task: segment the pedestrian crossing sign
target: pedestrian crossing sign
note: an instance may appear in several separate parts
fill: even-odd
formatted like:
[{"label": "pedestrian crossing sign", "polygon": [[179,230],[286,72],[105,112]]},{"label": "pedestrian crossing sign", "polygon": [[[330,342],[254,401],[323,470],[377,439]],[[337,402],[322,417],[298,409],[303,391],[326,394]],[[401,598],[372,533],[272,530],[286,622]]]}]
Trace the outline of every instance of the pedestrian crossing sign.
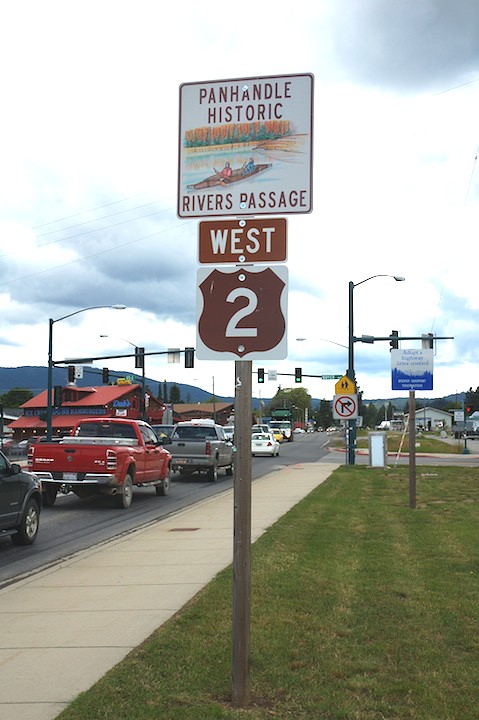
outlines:
[{"label": "pedestrian crossing sign", "polygon": [[343,376],[335,385],[335,395],[351,395],[356,394],[356,386],[353,380],[347,376]]}]

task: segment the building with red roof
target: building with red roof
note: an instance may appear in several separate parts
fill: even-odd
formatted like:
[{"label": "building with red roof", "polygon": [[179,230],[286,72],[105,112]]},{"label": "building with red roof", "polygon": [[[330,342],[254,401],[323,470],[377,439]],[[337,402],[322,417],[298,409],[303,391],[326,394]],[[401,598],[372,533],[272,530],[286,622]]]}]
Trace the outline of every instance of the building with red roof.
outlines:
[{"label": "building with red roof", "polygon": [[[132,384],[127,380],[118,384],[92,387],[78,387],[72,383],[62,388],[61,405],[52,409],[52,437],[67,435],[79,419],[86,417],[125,417],[135,419],[142,419],[142,385]],[[14,438],[17,442],[31,437],[46,435],[47,417],[47,391],[45,390],[22,405],[23,415],[9,424],[14,432]],[[150,423],[161,423],[166,405],[152,396],[146,393],[146,420]]]}]

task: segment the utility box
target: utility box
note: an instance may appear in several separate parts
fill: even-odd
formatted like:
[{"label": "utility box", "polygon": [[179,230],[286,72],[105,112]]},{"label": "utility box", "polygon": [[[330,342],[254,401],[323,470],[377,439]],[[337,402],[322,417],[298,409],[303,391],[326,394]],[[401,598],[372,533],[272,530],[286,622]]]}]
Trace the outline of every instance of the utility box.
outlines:
[{"label": "utility box", "polygon": [[368,438],[370,465],[372,467],[387,467],[387,432],[376,431],[378,432],[368,432]]}]

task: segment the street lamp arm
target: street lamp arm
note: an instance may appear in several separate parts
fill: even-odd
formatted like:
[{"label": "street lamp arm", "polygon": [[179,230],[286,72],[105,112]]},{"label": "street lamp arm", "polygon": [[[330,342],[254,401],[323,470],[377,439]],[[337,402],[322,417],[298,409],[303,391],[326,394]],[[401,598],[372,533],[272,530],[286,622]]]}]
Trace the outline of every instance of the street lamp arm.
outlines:
[{"label": "street lamp arm", "polygon": [[379,277],[388,277],[392,278],[397,281],[405,281],[405,278],[401,276],[392,275],[386,274],[378,274],[371,276],[357,283],[352,283],[353,288],[358,286],[372,279]]},{"label": "street lamp arm", "polygon": [[53,324],[83,312],[95,309],[106,308],[122,310],[127,308],[125,305],[115,305],[102,305],[83,308],[55,319],[49,318],[48,357],[47,380],[47,408],[46,437],[49,442],[52,438],[52,416],[53,412],[52,401],[53,379]]},{"label": "street lamp arm", "polygon": [[123,305],[100,305],[98,306],[94,306],[81,309],[68,314],[56,319],[50,319],[50,323],[52,324],[63,320],[89,310],[105,308],[115,309],[122,310],[127,308]]},{"label": "street lamp arm", "polygon": [[[118,339],[123,340],[121,341],[125,342],[133,347],[137,348],[138,346],[134,343],[124,338],[120,337]],[[107,334],[100,334],[100,337],[103,338],[107,338],[112,337]]]}]

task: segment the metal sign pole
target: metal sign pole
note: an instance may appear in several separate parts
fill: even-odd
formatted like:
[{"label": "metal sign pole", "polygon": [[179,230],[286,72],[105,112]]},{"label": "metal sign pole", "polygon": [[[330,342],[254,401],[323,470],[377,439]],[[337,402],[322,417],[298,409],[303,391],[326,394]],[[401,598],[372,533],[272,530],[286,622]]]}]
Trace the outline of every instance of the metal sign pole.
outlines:
[{"label": "metal sign pole", "polygon": [[409,393],[409,508],[416,509],[416,408],[415,391],[411,390]]},{"label": "metal sign pole", "polygon": [[252,405],[252,361],[235,361],[235,442],[236,450],[234,468],[234,535],[233,558],[233,619],[232,642],[232,704],[238,707],[248,706],[250,699],[250,606],[251,584],[251,493],[252,471],[251,440]]}]

